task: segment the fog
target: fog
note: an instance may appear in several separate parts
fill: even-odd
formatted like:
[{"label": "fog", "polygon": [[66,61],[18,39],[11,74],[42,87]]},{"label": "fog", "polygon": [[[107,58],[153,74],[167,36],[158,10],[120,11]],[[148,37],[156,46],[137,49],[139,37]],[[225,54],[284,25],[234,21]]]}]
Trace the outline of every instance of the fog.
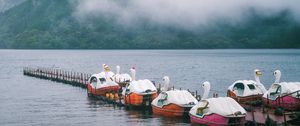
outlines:
[{"label": "fog", "polygon": [[19,4],[25,1],[26,0],[0,0],[0,12],[3,12],[18,4]]},{"label": "fog", "polygon": [[84,19],[86,17],[115,17],[118,23],[129,25],[133,24],[137,21],[141,19],[149,20],[149,21],[165,25],[173,25],[185,27],[194,27],[200,25],[204,25],[216,20],[224,19],[233,23],[238,23],[243,21],[245,13],[250,10],[254,9],[264,16],[271,16],[276,14],[284,10],[289,10],[292,14],[294,19],[299,22],[300,20],[300,1],[296,0],[250,0],[222,0],[224,1],[216,0],[125,0],[80,0],[75,10],[74,15],[80,19]]}]

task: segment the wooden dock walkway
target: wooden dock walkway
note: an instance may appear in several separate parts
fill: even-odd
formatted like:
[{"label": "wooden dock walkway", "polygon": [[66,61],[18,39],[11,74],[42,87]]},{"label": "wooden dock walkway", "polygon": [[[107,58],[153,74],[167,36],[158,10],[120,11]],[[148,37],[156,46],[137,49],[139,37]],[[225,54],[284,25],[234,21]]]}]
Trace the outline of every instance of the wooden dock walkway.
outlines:
[{"label": "wooden dock walkway", "polygon": [[24,69],[23,67],[23,74],[27,76],[36,77],[36,78],[45,79],[58,82],[69,84],[75,86],[81,87],[83,88],[87,88],[88,80],[91,75],[91,74],[84,73],[78,72],[69,71],[60,69],[56,69],[40,67],[34,68],[29,67],[25,67]]},{"label": "wooden dock walkway", "polygon": [[[27,76],[34,77],[38,78],[43,79],[49,80],[66,84],[71,84],[69,85],[80,87],[86,89],[87,89],[88,81],[88,80],[91,76],[91,74],[90,74],[79,72],[70,71],[66,70],[49,68],[39,67],[34,68],[30,67],[24,67],[23,70],[23,74]],[[118,98],[120,99],[112,99],[107,97],[97,96],[93,96],[93,97],[98,99],[99,100],[116,105],[120,107],[121,107],[125,106],[121,99],[121,97]]]}]

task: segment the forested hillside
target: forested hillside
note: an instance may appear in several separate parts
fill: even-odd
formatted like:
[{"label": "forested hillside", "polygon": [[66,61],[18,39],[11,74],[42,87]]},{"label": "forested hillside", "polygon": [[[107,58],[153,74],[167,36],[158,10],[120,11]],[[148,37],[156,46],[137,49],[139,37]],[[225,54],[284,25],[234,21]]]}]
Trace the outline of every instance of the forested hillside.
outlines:
[{"label": "forested hillside", "polygon": [[129,26],[124,26],[116,22],[114,17],[101,16],[94,18],[88,18],[83,21],[79,21],[73,13],[76,6],[77,2],[71,2],[67,0],[28,0],[3,12],[0,12],[0,48],[35,49],[188,49],[221,48],[300,48],[300,24],[294,20],[289,10],[284,10],[273,16],[263,16],[255,9],[250,9],[245,15],[246,19],[243,23],[235,24],[230,23],[224,19],[220,18],[212,22],[208,25],[199,27],[195,27],[191,29],[186,29],[170,25],[157,24],[145,19],[141,19],[133,25]]}]

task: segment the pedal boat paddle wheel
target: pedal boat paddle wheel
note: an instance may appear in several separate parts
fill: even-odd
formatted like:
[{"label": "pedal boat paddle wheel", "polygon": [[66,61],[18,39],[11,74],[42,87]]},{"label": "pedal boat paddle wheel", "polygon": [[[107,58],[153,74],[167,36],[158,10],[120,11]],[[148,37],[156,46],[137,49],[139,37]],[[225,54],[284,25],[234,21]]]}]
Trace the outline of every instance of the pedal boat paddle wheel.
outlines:
[{"label": "pedal boat paddle wheel", "polygon": [[210,88],[210,84],[209,82],[205,82],[201,85],[204,89],[204,93],[201,101],[198,102],[198,104],[191,108],[190,112],[189,112],[191,123],[195,124],[208,125],[212,126],[229,125],[244,125],[245,123],[245,119],[246,113],[245,109],[241,106],[233,99],[229,97],[208,98],[207,99],[209,92]]},{"label": "pedal boat paddle wheel", "polygon": [[132,76],[132,81],[128,84],[126,86],[122,93],[124,100],[125,105],[130,106],[134,106],[136,107],[141,106],[145,106],[149,107],[153,99],[157,97],[157,90],[153,83],[149,80],[148,79],[140,80],[135,80],[135,77],[136,73],[135,68],[130,69]]},{"label": "pedal boat paddle wheel", "polygon": [[88,96],[93,96],[91,95],[98,96],[108,97],[108,96],[113,94],[113,95],[117,94],[120,88],[118,84],[112,80],[112,76],[115,74],[109,70],[111,69],[106,65],[103,65],[104,69],[104,71],[100,73],[96,74],[94,74],[89,78],[88,83],[87,90],[88,88]]},{"label": "pedal boat paddle wheel", "polygon": [[154,114],[166,116],[171,117],[181,117],[183,116],[188,117],[188,114],[191,108],[198,103],[197,99],[189,92],[185,90],[168,90],[169,88],[169,84],[170,82],[169,77],[165,76],[163,79],[164,84],[164,88],[163,88],[161,93],[152,101],[152,110]]},{"label": "pedal boat paddle wheel", "polygon": [[266,91],[265,87],[261,83],[259,78],[262,74],[260,70],[256,69],[257,70],[254,70],[255,81],[253,80],[240,80],[236,81],[230,86],[229,87],[227,92],[227,96],[232,98],[236,100],[238,103],[243,104],[260,104],[262,101],[262,97],[263,95]]},{"label": "pedal boat paddle wheel", "polygon": [[265,105],[268,105],[274,108],[279,108],[277,107],[283,108],[283,109],[292,111],[295,110],[300,110],[300,82],[280,82],[281,74],[282,73],[278,70],[277,70],[272,74],[275,76],[275,80],[274,84],[272,84],[269,90],[265,93],[263,97],[263,101]]}]

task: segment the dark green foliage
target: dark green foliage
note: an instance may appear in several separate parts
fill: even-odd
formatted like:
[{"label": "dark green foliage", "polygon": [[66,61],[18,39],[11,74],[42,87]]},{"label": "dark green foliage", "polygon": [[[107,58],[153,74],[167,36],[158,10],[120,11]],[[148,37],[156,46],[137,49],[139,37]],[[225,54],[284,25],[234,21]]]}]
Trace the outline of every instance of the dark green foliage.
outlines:
[{"label": "dark green foliage", "polygon": [[186,29],[173,26],[166,26],[153,23],[144,19],[140,19],[132,25],[128,26],[121,25],[115,21],[115,17],[100,16],[98,17],[85,17],[84,21],[80,21],[73,16],[75,5],[66,0],[27,0],[27,1],[0,14],[0,48],[19,48],[42,49],[133,49],[182,49],[225,48],[300,48],[300,25],[294,20],[290,11],[287,9],[276,15],[267,17],[259,14],[255,9],[251,9],[246,13],[244,22],[235,24],[220,19],[206,26],[199,26],[192,29]]}]

